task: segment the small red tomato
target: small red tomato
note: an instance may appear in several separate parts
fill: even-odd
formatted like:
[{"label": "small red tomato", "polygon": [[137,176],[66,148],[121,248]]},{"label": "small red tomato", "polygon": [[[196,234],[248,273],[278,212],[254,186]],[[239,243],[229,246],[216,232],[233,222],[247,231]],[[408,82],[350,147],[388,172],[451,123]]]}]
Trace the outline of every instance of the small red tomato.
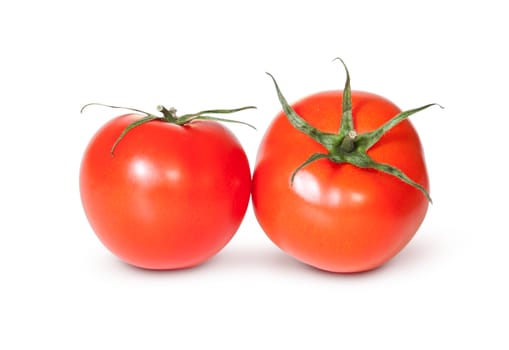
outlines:
[{"label": "small red tomato", "polygon": [[190,267],[202,263],[220,251],[235,234],[245,214],[249,200],[251,181],[249,164],[245,152],[236,137],[225,127],[206,114],[233,112],[237,110],[213,110],[177,117],[174,112],[161,107],[164,117],[159,117],[143,112],[119,116],[108,122],[94,135],[84,153],[80,170],[80,191],[83,207],[91,226],[103,244],[123,261],[136,266],[149,269],[174,269]]},{"label": "small red tomato", "polygon": [[257,219],[268,237],[285,252],[303,262],[320,269],[335,272],[358,272],[376,268],[395,256],[413,237],[425,217],[429,202],[427,173],[421,144],[417,132],[406,117],[431,105],[404,112],[387,99],[374,94],[350,90],[350,78],[347,70],[347,82],[343,91],[329,91],[313,94],[290,106],[283,96],[275,80],[274,81],[283,110],[269,127],[260,145],[253,177],[253,205]]}]

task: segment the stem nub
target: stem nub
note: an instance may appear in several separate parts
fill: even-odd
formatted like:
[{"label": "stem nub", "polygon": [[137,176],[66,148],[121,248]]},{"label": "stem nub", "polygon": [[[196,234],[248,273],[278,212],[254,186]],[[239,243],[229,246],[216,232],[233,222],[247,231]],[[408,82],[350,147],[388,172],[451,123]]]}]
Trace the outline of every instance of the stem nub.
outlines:
[{"label": "stem nub", "polygon": [[339,147],[342,152],[348,153],[352,152],[355,148],[355,140],[357,136],[357,134],[355,130],[350,130],[345,136],[341,142],[340,147]]},{"label": "stem nub", "polygon": [[162,105],[158,105],[157,108],[157,110],[163,114],[165,120],[169,122],[173,122],[177,119],[177,115],[176,114],[177,110],[174,108],[173,107],[168,110],[167,108]]}]

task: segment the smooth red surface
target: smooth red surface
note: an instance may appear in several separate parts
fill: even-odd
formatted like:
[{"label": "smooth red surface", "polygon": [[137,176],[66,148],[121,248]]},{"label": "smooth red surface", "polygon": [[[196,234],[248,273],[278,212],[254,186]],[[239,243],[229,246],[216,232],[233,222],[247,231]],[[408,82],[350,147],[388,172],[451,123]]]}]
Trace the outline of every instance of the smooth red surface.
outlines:
[{"label": "smooth red surface", "polygon": [[195,121],[183,126],[156,121],[150,122],[134,128],[126,134],[115,149],[114,158],[109,154],[112,145],[127,125],[140,118],[139,115],[130,114],[115,118],[101,128],[91,140],[83,156],[80,172],[80,189],[83,206],[91,226],[104,245],[125,262],[139,267],[151,269],[173,269],[189,267],[203,262],[221,250],[236,232],[245,214],[249,199],[251,182],[249,164],[244,151],[237,139],[227,128],[214,121]]},{"label": "smooth red surface", "polygon": [[[283,250],[303,262],[321,269],[336,272],[357,272],[373,269],[383,264],[399,252],[412,238],[424,219],[428,206],[427,198],[417,189],[390,175],[373,170],[363,169],[347,164],[338,164],[324,159],[314,162],[297,173],[292,188],[290,181],[291,173],[312,154],[327,152],[322,146],[293,127],[281,112],[269,127],[260,146],[253,177],[253,205],[257,219],[268,237]],[[389,131],[368,153],[376,161],[387,163],[400,169],[416,182],[429,189],[428,178],[420,140],[411,123],[407,119]],[[292,105],[299,115],[321,131],[336,133],[340,124],[342,91],[329,91],[312,95]],[[354,125],[358,133],[374,130],[400,112],[399,108],[385,98],[369,93],[353,91],[352,96]]]}]

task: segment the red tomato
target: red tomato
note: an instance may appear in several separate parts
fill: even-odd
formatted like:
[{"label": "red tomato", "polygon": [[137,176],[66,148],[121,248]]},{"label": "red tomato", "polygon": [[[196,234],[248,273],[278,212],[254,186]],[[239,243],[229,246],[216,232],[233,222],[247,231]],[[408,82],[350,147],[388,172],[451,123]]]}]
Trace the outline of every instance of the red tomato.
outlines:
[{"label": "red tomato", "polygon": [[133,128],[118,142],[113,156],[109,153],[114,143],[127,126],[144,116],[136,114],[128,114],[116,118],[104,125],[91,140],[84,154],[80,171],[80,191],[83,206],[90,224],[101,241],[110,251],[129,264],[148,269],[173,269],[190,267],[201,263],[220,251],[235,234],[245,214],[249,200],[251,180],[249,164],[245,153],[236,137],[225,127],[215,121],[197,120],[181,125],[155,120]]},{"label": "red tomato", "polygon": [[[305,263],[321,269],[336,272],[357,272],[373,269],[383,264],[399,252],[412,238],[421,224],[427,212],[428,200],[422,192],[392,175],[373,169],[365,169],[346,163],[337,163],[327,159],[319,159],[300,169],[291,184],[292,173],[314,153],[328,153],[322,145],[292,126],[282,111],[269,127],[260,145],[253,177],[253,205],[257,219],[268,237],[285,252]],[[428,178],[420,140],[410,121],[404,120],[385,134],[367,153],[375,161],[392,165],[402,171],[425,189],[429,189]],[[304,98],[292,106],[296,113],[315,128],[328,133],[337,133],[342,119],[343,91],[326,91]],[[374,130],[401,112],[399,108],[385,98],[371,93],[352,91],[353,123],[358,134]]]}]

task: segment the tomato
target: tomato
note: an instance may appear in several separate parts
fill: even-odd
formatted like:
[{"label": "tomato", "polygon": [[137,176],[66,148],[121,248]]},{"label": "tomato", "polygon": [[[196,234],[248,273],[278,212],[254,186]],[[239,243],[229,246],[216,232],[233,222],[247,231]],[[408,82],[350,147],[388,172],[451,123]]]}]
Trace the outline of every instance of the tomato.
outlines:
[{"label": "tomato", "polygon": [[[252,199],[256,217],[268,237],[285,252],[303,262],[317,268],[333,272],[358,272],[373,269],[385,263],[399,252],[412,238],[423,221],[428,208],[429,182],[422,147],[417,133],[409,120],[404,119],[387,131],[365,154],[373,161],[372,166],[361,167],[328,155],[326,147],[312,138],[317,130],[339,142],[341,138],[335,137],[345,118],[345,108],[350,107],[352,125],[359,136],[359,144],[365,141],[360,135],[372,136],[369,132],[379,128],[401,112],[397,106],[385,98],[371,93],[349,90],[349,76],[344,91],[326,91],[313,94],[285,107],[286,100],[280,95],[284,110],[277,115],[267,130],[260,145],[254,170]],[[389,173],[391,169],[383,168],[387,163],[398,169],[416,182],[412,185]],[[314,128],[310,135],[298,129],[299,124],[307,123]],[[293,112],[303,120],[290,123],[289,112]],[[311,155],[323,155],[312,158],[310,163],[304,163]],[[351,153],[345,151],[344,155],[348,161]],[[348,101],[344,101],[343,96],[348,90]],[[340,147],[332,142],[331,147]]]},{"label": "tomato", "polygon": [[[181,125],[155,117],[151,119],[137,113],[132,113],[117,117],[108,122],[93,136],[84,153],[80,170],[80,191],[83,207],[91,226],[100,240],[110,251],[129,264],[148,269],[174,269],[190,267],[204,262],[222,249],[235,234],[245,214],[250,196],[251,176],[247,157],[237,138],[225,127],[216,121],[206,120],[191,120]],[[124,132],[123,139],[118,138]],[[113,154],[112,145],[116,145]]]}]

